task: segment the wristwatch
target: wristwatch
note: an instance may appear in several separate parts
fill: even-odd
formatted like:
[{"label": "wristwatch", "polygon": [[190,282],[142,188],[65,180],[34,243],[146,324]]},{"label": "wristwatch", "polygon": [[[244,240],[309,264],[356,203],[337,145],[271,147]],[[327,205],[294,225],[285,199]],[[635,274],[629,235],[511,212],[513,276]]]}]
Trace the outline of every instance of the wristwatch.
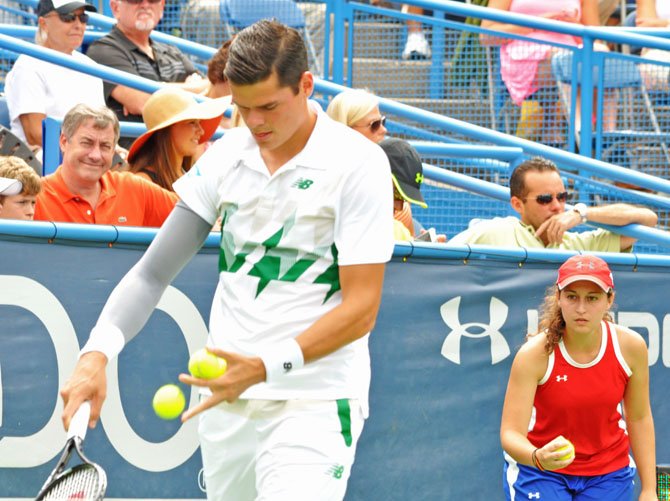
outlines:
[{"label": "wristwatch", "polygon": [[582,203],[578,203],[574,205],[572,210],[576,212],[580,215],[581,219],[581,223],[585,223],[587,220],[587,208],[586,204]]}]

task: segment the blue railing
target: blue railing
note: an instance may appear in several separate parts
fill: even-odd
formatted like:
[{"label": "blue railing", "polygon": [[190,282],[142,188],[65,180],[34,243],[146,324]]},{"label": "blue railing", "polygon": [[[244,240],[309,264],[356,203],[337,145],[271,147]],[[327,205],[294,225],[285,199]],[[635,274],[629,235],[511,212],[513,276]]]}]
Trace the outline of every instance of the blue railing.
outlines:
[{"label": "blue railing", "polygon": [[[507,164],[520,161],[526,155],[542,155],[555,161],[565,170],[574,171],[582,175],[595,175],[639,186],[665,194],[670,193],[670,181],[552,148],[527,140],[416,108],[393,100],[380,98],[380,106],[383,111],[410,121],[433,126],[438,129],[477,140],[502,145],[502,148],[487,148],[477,145],[476,150],[487,152],[482,156],[488,159],[488,165],[494,165],[490,161],[497,161],[503,170]],[[30,28],[7,25],[0,25],[0,33],[11,33],[12,37],[0,34],[0,47],[49,61],[120,84],[150,92],[160,87],[159,83],[137,77],[103,66],[80,63],[65,55],[13,38],[19,36],[32,36]],[[447,152],[450,157],[473,158],[478,156],[473,148],[466,145],[442,145],[424,142],[415,144],[423,155],[438,156],[440,151]],[[185,52],[200,56],[213,54],[214,49],[196,44],[171,36],[157,33],[156,37],[178,46]],[[340,92],[344,87],[329,81],[316,79],[316,91],[327,96]],[[644,194],[636,194],[651,205],[668,208],[668,203],[665,198]],[[114,24],[102,15],[91,15],[93,26],[108,27]],[[427,173],[429,179],[445,181],[446,171],[428,168]],[[469,184],[480,187],[471,191],[491,197],[490,188],[482,188],[483,185],[474,180]],[[543,25],[564,24],[532,18],[521,21]],[[618,32],[622,38],[641,43],[640,36]],[[98,32],[88,31],[86,37],[91,40],[101,36]],[[484,9],[455,4],[458,9],[474,9],[479,13]],[[575,30],[580,33],[591,28],[560,27],[566,30]],[[668,244],[664,238],[658,238],[651,232],[652,241]],[[508,18],[508,13],[496,12],[493,17]],[[458,184],[455,174],[449,181],[455,186],[464,186]],[[506,195],[493,197],[506,202],[510,196]],[[142,126],[132,125],[137,128],[137,133],[142,132]],[[641,232],[631,236],[642,238],[643,231]],[[446,2],[442,5],[452,7],[453,2]],[[26,4],[36,3],[31,0],[23,0]],[[601,36],[600,31],[596,29],[594,35]]]}]

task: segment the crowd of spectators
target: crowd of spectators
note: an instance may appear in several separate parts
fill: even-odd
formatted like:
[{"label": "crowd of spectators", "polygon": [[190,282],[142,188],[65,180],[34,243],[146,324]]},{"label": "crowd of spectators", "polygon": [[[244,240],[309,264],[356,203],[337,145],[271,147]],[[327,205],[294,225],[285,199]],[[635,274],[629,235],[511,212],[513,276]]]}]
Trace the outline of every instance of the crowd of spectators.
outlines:
[{"label": "crowd of spectators", "polygon": [[[164,3],[160,0],[110,0],[110,8],[117,22],[109,33],[91,44],[85,56],[80,51],[89,13],[96,9],[83,1],[41,0],[36,9],[38,17],[37,43],[83,61],[96,62],[168,85],[154,95],[77,72],[21,54],[7,77],[6,90],[14,133],[36,149],[42,145],[42,120],[47,116],[63,119],[70,110],[75,119],[66,120],[60,140],[63,160],[56,172],[43,180],[41,193],[32,186],[23,194],[37,199],[36,219],[129,225],[134,224],[159,226],[176,201],[171,184],[192,167],[218,126],[240,125],[239,114],[233,112],[234,122],[222,115],[231,102],[230,88],[224,73],[230,41],[224,42],[208,64],[206,79],[202,77],[188,57],[173,46],[154,41],[149,37],[163,16]],[[450,236],[450,245],[480,243],[495,245],[630,250],[634,240],[601,230],[578,233],[567,231],[587,220],[619,225],[634,223],[655,226],[657,217],[650,211],[617,204],[610,209],[591,207],[583,212],[565,211],[566,196],[557,168],[545,160],[535,158],[519,167],[511,178],[511,204],[521,218],[497,218],[491,221],[473,221],[465,232]],[[394,180],[394,213],[398,240],[425,239],[427,231],[412,215],[411,204],[427,207],[419,189],[423,180],[421,157],[408,142],[387,137],[386,118],[381,112],[378,97],[365,89],[351,89],[332,97],[326,113],[381,146],[389,158]],[[521,34],[538,40],[538,44],[497,38],[489,32],[481,37],[484,43],[501,44],[502,76],[513,100],[518,104],[540,90],[547,123],[556,120],[555,93],[542,91],[549,68],[549,60],[555,51],[540,42],[553,41],[575,46],[581,42],[575,38],[484,20],[481,27],[504,34]],[[525,0],[488,0],[488,7],[595,26],[611,19],[617,6],[610,0],[565,0],[549,7]],[[419,22],[407,21],[408,39],[402,55],[404,59],[430,58],[430,45]],[[638,11],[634,21],[638,26],[664,26],[670,16],[662,2],[638,0]],[[118,121],[143,121],[148,131],[136,138],[119,138]],[[125,174],[110,167],[110,146],[116,149],[117,143],[129,147]],[[120,183],[129,183],[132,204],[119,203]],[[423,14],[422,8],[402,4],[404,13]],[[102,107],[104,103],[115,113],[117,122],[110,121]],[[447,237],[431,231],[430,240],[446,241]],[[149,189],[138,178],[159,186],[162,190]],[[613,221],[611,214],[616,211],[627,216]],[[560,138],[545,138],[549,144],[559,143]],[[208,100],[198,105],[196,94]],[[596,48],[608,50],[602,43]],[[78,86],[70,84],[77,77]]]}]

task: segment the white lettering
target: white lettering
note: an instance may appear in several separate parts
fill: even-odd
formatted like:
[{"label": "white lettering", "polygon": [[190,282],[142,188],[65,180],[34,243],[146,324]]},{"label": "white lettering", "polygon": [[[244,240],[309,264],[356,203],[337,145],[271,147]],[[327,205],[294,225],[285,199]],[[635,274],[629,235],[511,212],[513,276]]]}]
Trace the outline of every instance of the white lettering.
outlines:
[{"label": "white lettering", "polygon": [[[0,304],[21,307],[33,313],[44,325],[54,345],[58,368],[58,387],[62,388],[75,366],[79,348],[74,328],[63,306],[51,292],[38,282],[22,276],[0,275]],[[0,468],[29,468],[41,465],[51,460],[61,449],[66,437],[60,418],[62,411],[62,401],[57,397],[55,407],[45,426],[33,435],[21,437],[5,436],[0,441]]]},{"label": "white lettering", "polygon": [[[138,468],[153,472],[159,472],[174,469],[189,459],[198,448],[197,420],[191,420],[181,426],[175,435],[160,443],[149,442],[136,434],[128,422],[122,407],[118,381],[118,367],[116,359],[108,363],[108,396],[102,410],[101,421],[109,441],[124,459]],[[41,284],[31,279],[19,276],[0,275],[0,304],[21,307],[35,315],[44,325],[53,343],[58,367],[58,387],[62,388],[74,369],[80,347],[73,325],[63,306],[53,294]],[[53,412],[45,426],[34,435],[17,437],[7,436],[0,439],[0,468],[30,468],[39,466],[53,459],[60,451],[66,437],[60,418],[62,411],[62,401],[57,396]],[[197,308],[185,294],[171,286],[166,290],[157,307],[173,318],[184,336],[189,354],[203,347],[207,340],[207,328]],[[197,390],[191,392],[190,405],[196,404],[199,399]],[[2,408],[0,403],[0,425],[2,422]],[[0,397],[3,395],[0,378]]]},{"label": "white lettering", "polygon": [[[126,418],[122,405],[118,382],[118,361],[115,359],[108,364],[107,376],[109,380],[116,384],[108,384],[108,393],[106,402],[102,409],[101,418],[105,423],[105,430],[108,438],[116,450],[131,464],[146,471],[158,472],[171,470],[188,460],[198,448],[197,419],[189,420],[179,428],[177,433],[164,442],[156,443],[147,441],[135,433]],[[187,296],[170,285],[163,295],[157,307],[172,317],[180,328],[185,337],[189,354],[205,346],[207,338],[207,328],[195,306]],[[189,407],[198,403],[198,393],[195,388],[191,393]]]},{"label": "white lettering", "polygon": [[659,325],[657,319],[653,314],[646,312],[630,312],[620,311],[617,316],[617,323],[628,328],[638,331],[635,327],[647,330],[648,336],[648,350],[649,366],[653,365],[658,361],[660,349]]}]

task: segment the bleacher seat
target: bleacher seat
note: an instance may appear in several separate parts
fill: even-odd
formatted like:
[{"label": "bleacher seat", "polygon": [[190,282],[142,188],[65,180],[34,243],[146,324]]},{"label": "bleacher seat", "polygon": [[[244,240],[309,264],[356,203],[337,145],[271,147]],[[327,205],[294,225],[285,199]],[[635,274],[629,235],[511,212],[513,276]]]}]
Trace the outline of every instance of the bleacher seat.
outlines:
[{"label": "bleacher seat", "polygon": [[226,31],[226,38],[232,37],[236,32],[245,28],[262,19],[276,19],[280,22],[300,32],[307,46],[310,63],[316,74],[321,75],[321,66],[306,26],[305,16],[293,0],[220,0],[220,15]]}]

